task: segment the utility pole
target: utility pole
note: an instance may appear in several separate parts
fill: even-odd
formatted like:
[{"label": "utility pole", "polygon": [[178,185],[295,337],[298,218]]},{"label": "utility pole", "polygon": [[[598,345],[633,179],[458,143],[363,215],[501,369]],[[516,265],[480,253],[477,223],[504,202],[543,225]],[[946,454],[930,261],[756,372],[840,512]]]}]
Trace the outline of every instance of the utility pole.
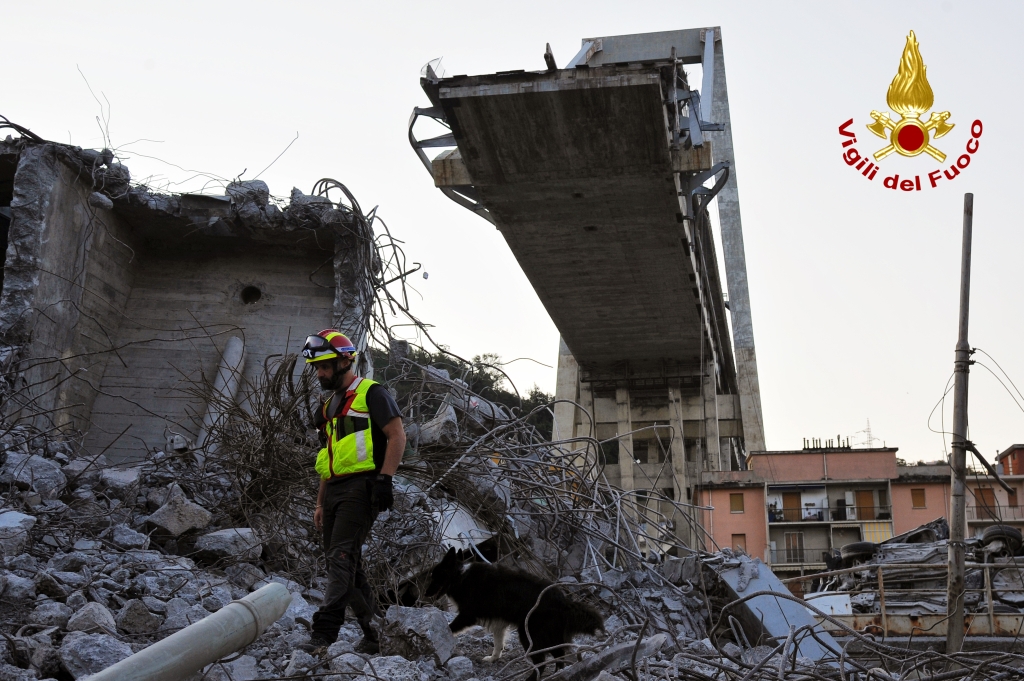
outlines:
[{"label": "utility pole", "polygon": [[971,350],[968,341],[971,254],[973,211],[973,194],[965,193],[964,201],[961,277],[958,337],[955,353],[954,372],[955,372],[951,471],[951,504],[950,533],[948,545],[947,628],[946,654],[959,653],[963,645],[964,630],[965,521],[965,499],[968,381]]}]

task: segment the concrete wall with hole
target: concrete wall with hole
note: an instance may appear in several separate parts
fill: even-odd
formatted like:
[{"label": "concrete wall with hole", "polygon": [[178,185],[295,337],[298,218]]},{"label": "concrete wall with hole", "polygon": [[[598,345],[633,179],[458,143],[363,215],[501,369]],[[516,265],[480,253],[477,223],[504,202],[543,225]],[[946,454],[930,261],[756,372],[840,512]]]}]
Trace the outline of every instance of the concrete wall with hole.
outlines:
[{"label": "concrete wall with hole", "polygon": [[[37,429],[83,432],[85,449],[115,461],[142,458],[149,450],[165,448],[165,432],[175,431],[194,441],[206,405],[194,388],[215,375],[225,343],[234,335],[245,342],[244,378],[252,382],[258,377],[268,356],[298,351],[306,334],[331,326],[335,300],[332,240],[305,230],[256,234],[232,227],[229,220],[205,224],[148,210],[93,205],[91,182],[51,144],[20,149],[13,178],[8,178],[10,222],[0,306],[0,359],[21,361],[20,398]],[[19,405],[10,403],[3,408],[9,416]],[[0,175],[0,200],[4,199],[4,177]],[[10,166],[10,149],[0,159]]]}]

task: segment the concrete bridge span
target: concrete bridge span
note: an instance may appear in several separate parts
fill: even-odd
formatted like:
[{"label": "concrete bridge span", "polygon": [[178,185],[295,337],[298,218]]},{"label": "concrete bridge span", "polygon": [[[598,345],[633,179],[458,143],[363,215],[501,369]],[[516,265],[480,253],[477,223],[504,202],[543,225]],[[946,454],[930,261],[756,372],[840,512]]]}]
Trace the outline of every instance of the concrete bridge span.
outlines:
[{"label": "concrete bridge span", "polygon": [[[743,467],[745,451],[764,450],[764,443],[720,29],[712,28],[585,39],[579,54],[562,69],[546,54],[547,70],[446,77],[426,66],[421,83],[432,106],[413,110],[409,140],[443,193],[499,228],[561,334],[558,393],[598,415],[598,430],[613,423],[618,449],[605,470],[628,488],[661,484],[682,501],[701,471]],[[707,214],[708,200],[718,197],[729,295],[728,304]],[[577,436],[590,426],[570,404],[556,409],[557,437]],[[664,424],[671,433],[639,456],[643,438],[624,435],[647,421]],[[417,139],[413,128],[423,116],[443,123],[451,132],[429,139]],[[671,462],[669,483],[648,480],[653,473],[643,467]],[[684,64],[703,65],[699,90],[688,81]],[[730,332],[728,305],[736,340]],[[444,149],[431,159],[430,149]]]}]

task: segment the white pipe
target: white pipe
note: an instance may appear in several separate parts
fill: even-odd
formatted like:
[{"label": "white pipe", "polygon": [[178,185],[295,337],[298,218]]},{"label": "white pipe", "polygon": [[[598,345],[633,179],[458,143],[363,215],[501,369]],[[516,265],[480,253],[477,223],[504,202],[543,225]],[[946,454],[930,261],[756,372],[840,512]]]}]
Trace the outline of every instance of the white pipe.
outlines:
[{"label": "white pipe", "polygon": [[273,623],[283,615],[293,598],[283,584],[272,583],[240,600],[235,600],[215,613],[193,624],[90,677],[90,681],[180,681],[208,665],[250,645]]},{"label": "white pipe", "polygon": [[240,375],[244,358],[244,343],[240,338],[233,336],[226,343],[218,368],[218,372],[215,378],[212,395],[211,395],[196,444],[197,448],[203,447],[210,431],[216,423],[224,414],[223,401],[229,401],[234,398],[238,388]]}]

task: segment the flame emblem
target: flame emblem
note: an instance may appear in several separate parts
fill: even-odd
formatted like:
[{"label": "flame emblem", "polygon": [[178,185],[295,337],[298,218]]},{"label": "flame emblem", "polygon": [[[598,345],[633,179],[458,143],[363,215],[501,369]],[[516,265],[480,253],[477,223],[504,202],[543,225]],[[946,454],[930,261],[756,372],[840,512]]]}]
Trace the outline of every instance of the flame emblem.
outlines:
[{"label": "flame emblem", "polygon": [[947,123],[950,111],[932,112],[927,122],[920,119],[933,105],[934,95],[926,75],[927,68],[922,59],[915,34],[912,30],[908,36],[897,73],[889,87],[886,100],[889,107],[900,115],[899,121],[890,120],[889,114],[873,110],[870,114],[875,123],[867,125],[868,129],[878,136],[889,140],[889,145],[872,154],[877,162],[894,152],[910,158],[925,152],[941,163],[947,156],[930,144],[930,138],[937,139],[948,133],[955,125]]}]

